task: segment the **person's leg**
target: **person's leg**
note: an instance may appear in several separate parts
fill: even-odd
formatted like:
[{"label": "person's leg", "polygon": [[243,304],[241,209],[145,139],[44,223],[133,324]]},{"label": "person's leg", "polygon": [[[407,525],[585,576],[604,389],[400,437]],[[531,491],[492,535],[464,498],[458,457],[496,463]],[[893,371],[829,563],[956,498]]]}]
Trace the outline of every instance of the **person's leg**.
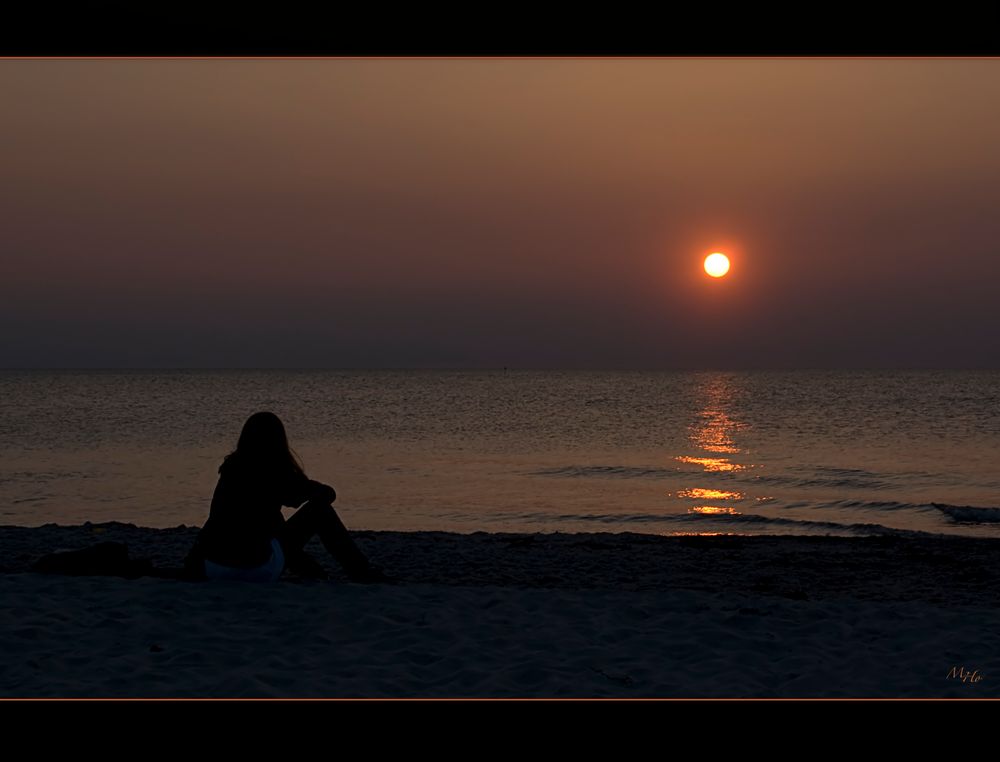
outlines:
[{"label": "person's leg", "polygon": [[288,565],[294,569],[297,564],[303,563],[305,545],[314,535],[318,535],[325,548],[341,565],[351,578],[367,578],[372,570],[367,559],[357,546],[331,504],[317,501],[309,501],[285,522],[282,534],[279,539],[285,552]]}]

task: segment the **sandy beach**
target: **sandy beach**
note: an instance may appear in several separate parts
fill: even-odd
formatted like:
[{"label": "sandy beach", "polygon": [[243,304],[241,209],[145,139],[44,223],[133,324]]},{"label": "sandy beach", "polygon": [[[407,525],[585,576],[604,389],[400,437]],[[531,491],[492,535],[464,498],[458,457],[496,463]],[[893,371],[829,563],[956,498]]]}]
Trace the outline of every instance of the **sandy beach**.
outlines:
[{"label": "sandy beach", "polygon": [[186,527],[156,531],[119,524],[0,528],[3,557],[0,686],[7,697],[1000,697],[1000,665],[993,638],[1000,625],[1000,542],[965,538],[671,537],[631,534],[477,534],[358,532],[359,545],[400,581],[392,585],[357,585],[336,578],[329,582],[299,580],[289,575],[276,584],[196,583],[154,578],[72,577],[31,573],[31,563],[46,552],[109,540],[127,543],[132,557],[148,557],[160,568],[179,565],[197,529]]}]

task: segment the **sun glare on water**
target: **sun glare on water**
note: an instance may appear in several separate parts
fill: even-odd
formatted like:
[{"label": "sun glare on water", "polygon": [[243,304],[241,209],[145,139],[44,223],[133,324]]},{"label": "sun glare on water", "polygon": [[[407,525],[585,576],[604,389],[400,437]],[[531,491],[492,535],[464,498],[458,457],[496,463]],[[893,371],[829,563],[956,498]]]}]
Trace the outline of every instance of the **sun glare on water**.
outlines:
[{"label": "sun glare on water", "polygon": [[722,253],[716,252],[707,256],[704,261],[704,268],[706,273],[714,278],[719,278],[726,275],[730,268],[730,263],[728,257]]}]

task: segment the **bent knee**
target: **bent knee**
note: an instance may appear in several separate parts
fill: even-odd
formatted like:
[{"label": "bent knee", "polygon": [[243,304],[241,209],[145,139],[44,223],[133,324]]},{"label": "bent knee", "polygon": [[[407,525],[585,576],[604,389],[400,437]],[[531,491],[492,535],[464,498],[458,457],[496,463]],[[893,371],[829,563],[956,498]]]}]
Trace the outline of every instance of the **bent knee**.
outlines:
[{"label": "bent knee", "polygon": [[309,513],[324,513],[333,511],[332,501],[323,499],[311,499],[302,505],[299,511],[305,511]]}]

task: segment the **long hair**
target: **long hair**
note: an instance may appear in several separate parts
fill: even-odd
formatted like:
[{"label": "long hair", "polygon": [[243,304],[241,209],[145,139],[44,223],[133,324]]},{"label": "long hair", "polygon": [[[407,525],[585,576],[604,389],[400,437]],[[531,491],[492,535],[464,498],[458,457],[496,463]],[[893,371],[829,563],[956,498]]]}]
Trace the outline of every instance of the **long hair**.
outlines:
[{"label": "long hair", "polygon": [[304,475],[304,468],[298,456],[289,446],[284,426],[279,417],[272,412],[262,411],[250,416],[243,427],[235,450],[228,454],[219,468],[219,472],[234,465],[245,466],[270,473],[290,472]]}]

